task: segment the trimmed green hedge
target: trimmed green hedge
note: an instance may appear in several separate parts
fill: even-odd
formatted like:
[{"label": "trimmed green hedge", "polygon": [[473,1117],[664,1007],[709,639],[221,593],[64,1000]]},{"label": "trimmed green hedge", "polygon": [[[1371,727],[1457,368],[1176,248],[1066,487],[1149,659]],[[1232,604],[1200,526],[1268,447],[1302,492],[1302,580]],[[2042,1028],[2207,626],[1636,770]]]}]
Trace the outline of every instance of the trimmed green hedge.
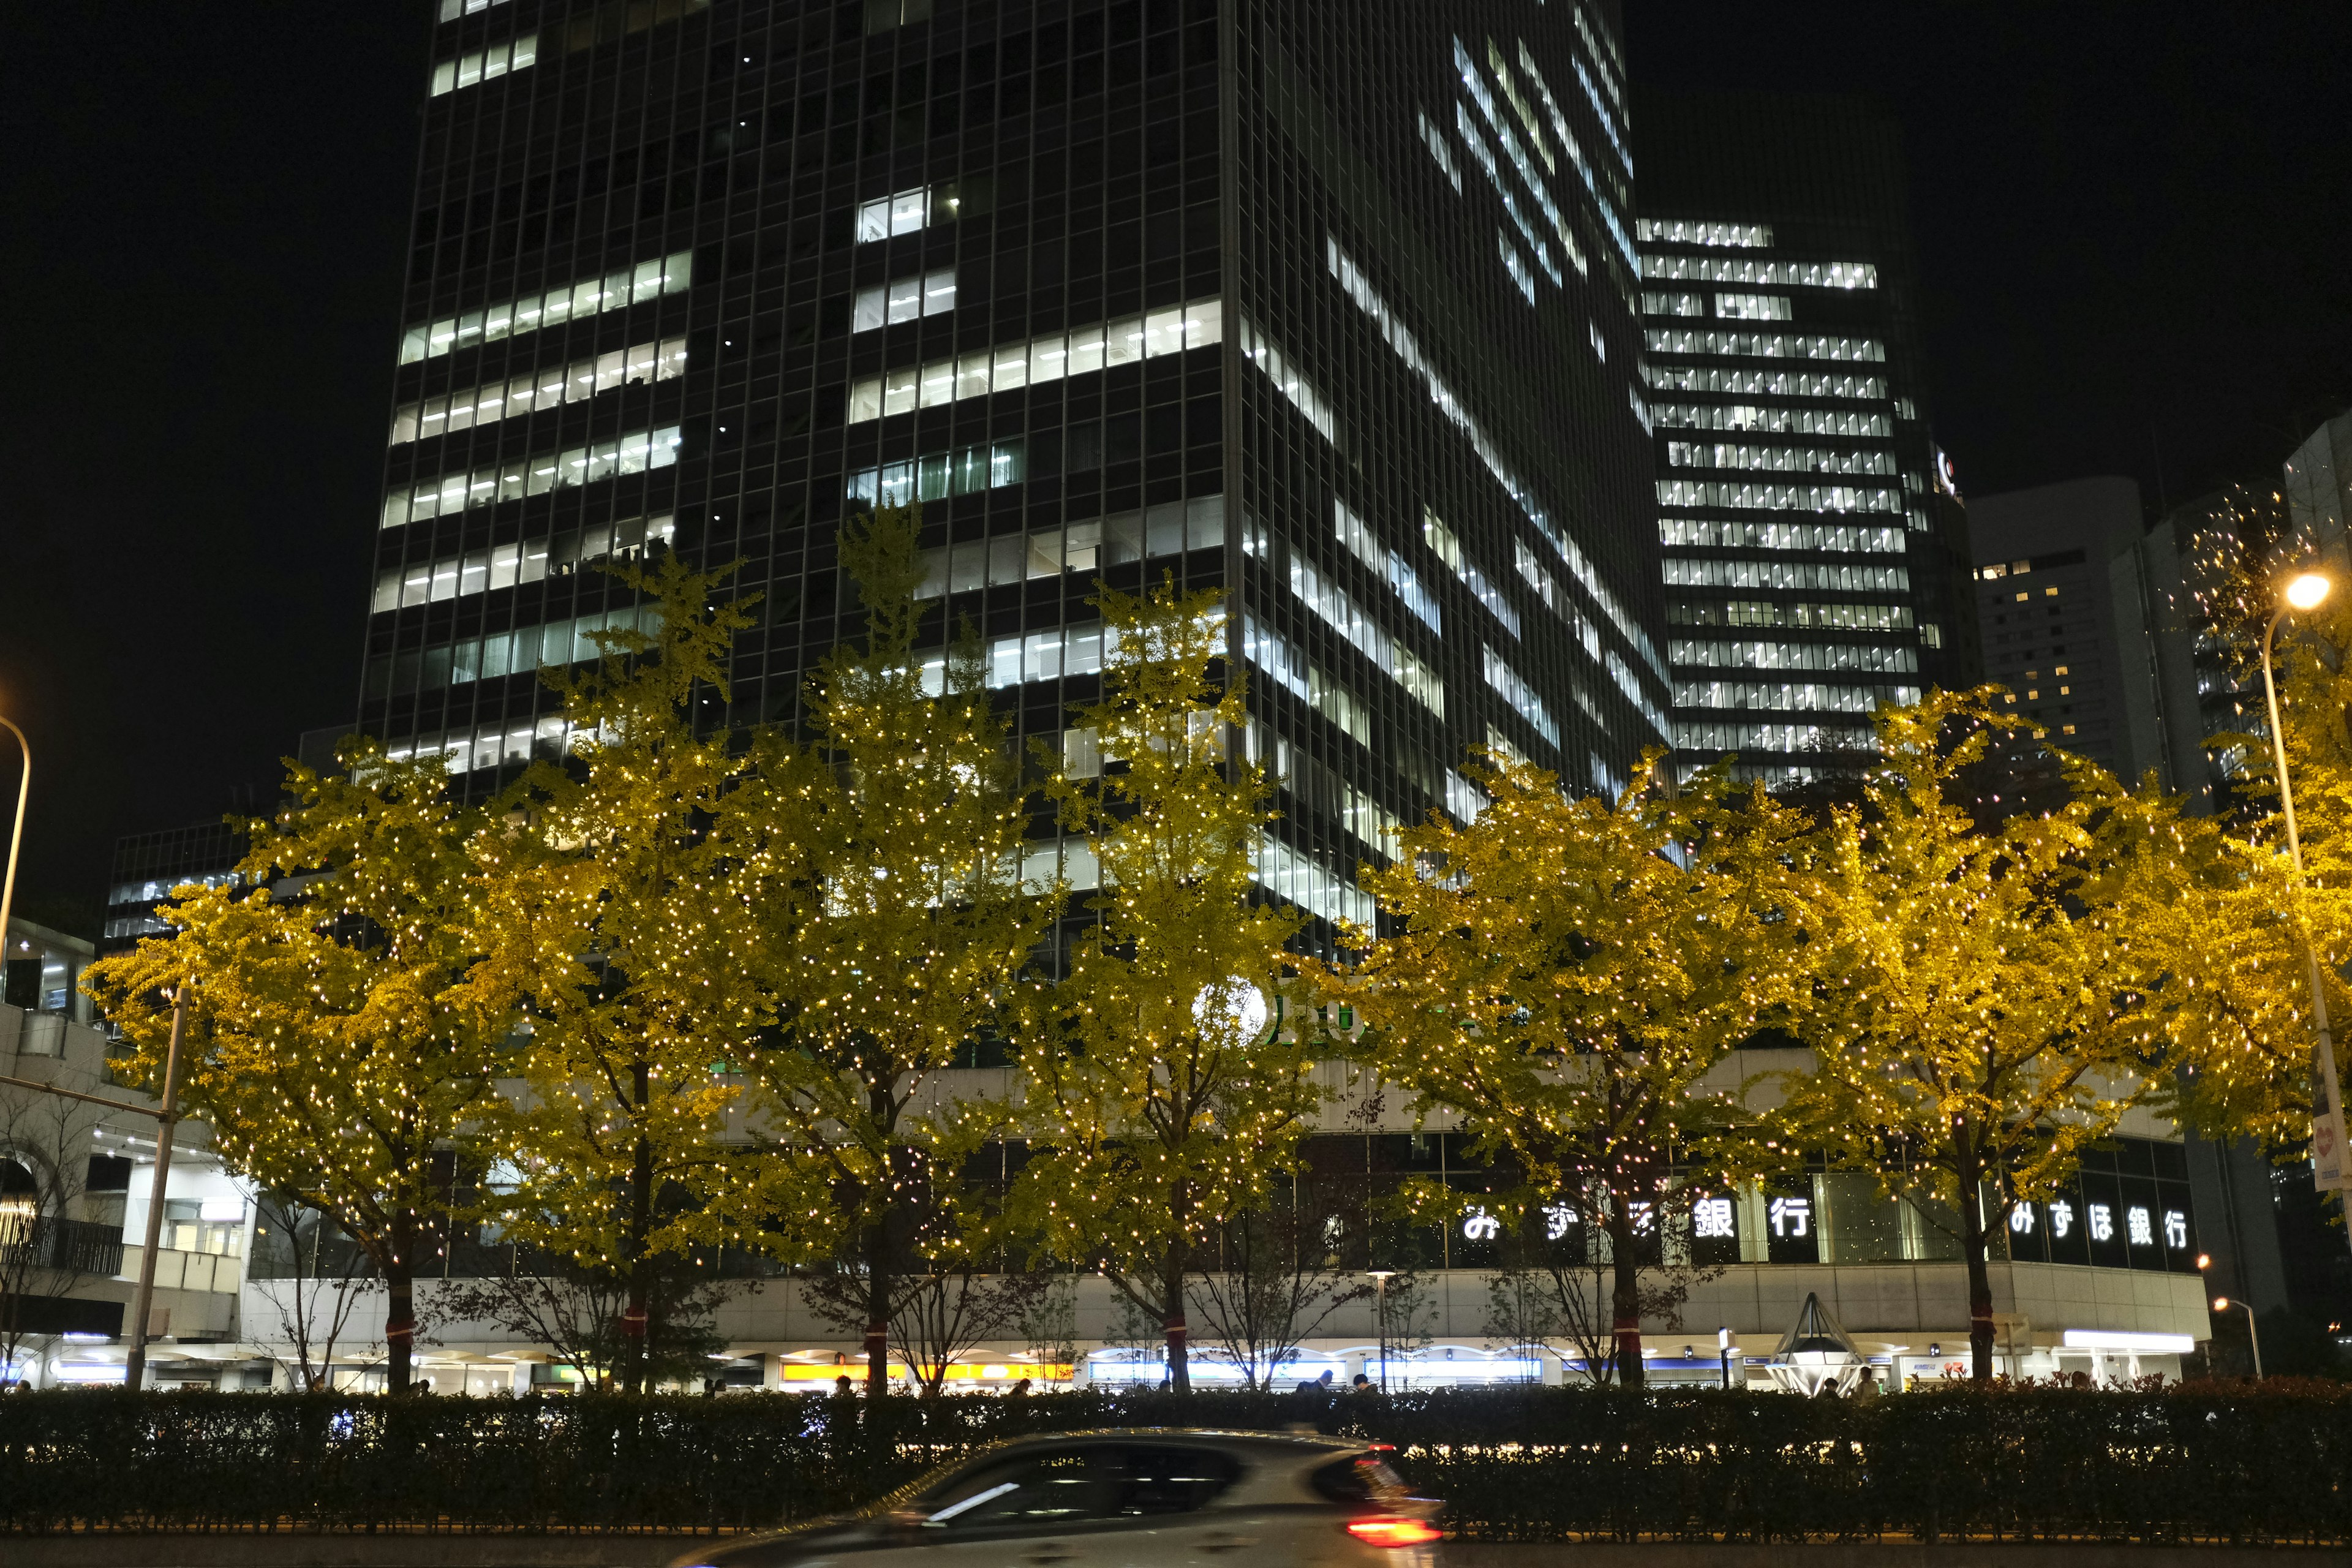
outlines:
[{"label": "trimmed green hedge", "polygon": [[[2324,1385],[2295,1391],[2210,1386],[2152,1394],[2038,1390],[1948,1391],[1854,1403],[1723,1393],[1636,1394],[1532,1387],[1425,1393],[1331,1405],[1320,1426],[1396,1444],[1398,1467],[1419,1489],[1447,1499],[1449,1525],[1473,1540],[1985,1538],[2347,1542],[2352,1532],[2352,1394]],[[69,1391],[0,1397],[0,1531],[91,1529],[740,1529],[769,1526],[858,1506],[998,1436],[1126,1425],[1281,1428],[1302,1415],[1291,1395],[1078,1393],[1020,1398],[839,1400],[830,1396],[415,1398]]]}]

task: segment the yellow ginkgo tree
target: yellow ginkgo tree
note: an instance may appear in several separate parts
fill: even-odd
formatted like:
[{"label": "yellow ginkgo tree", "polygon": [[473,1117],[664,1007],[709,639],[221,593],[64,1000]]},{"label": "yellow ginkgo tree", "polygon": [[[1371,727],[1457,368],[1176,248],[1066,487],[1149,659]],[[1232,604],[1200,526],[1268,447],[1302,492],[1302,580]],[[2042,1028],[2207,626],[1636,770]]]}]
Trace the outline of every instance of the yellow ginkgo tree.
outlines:
[{"label": "yellow ginkgo tree", "polygon": [[1512,1222],[1606,1235],[1610,1303],[1591,1362],[1612,1360],[1620,1381],[1640,1383],[1644,1258],[1657,1261],[1660,1237],[1707,1178],[1704,1152],[1730,1120],[1722,1098],[1700,1088],[1736,1047],[1762,1028],[1786,1025],[1807,1003],[1802,949],[1813,893],[1799,847],[1805,819],[1714,769],[1674,791],[1653,752],[1619,799],[1566,795],[1554,774],[1510,759],[1472,771],[1492,802],[1466,826],[1437,817],[1404,832],[1396,861],[1364,879],[1395,928],[1385,937],[1361,931],[1366,953],[1352,973],[1335,972],[1333,1000],[1353,1002],[1368,1023],[1370,1061],[1422,1110],[1457,1111],[1479,1149],[1522,1178]]},{"label": "yellow ginkgo tree", "polygon": [[1098,1270],[1124,1300],[1162,1329],[1171,1386],[1190,1389],[1185,1286],[1225,1224],[1263,1201],[1277,1174],[1290,1169],[1318,1099],[1308,1047],[1270,1024],[1265,1000],[1302,917],[1269,905],[1253,889],[1268,813],[1263,776],[1233,754],[1232,742],[1246,722],[1239,675],[1223,667],[1228,630],[1214,595],[1160,589],[1139,600],[1104,589],[1102,700],[1075,710],[1078,739],[1065,747],[1046,789],[1076,860],[1100,868],[1090,923],[1069,938],[1065,973],[1026,1026],[1018,1062],[1031,1157],[1015,1185],[1015,1211],[1063,1260]]},{"label": "yellow ginkgo tree", "polygon": [[1981,773],[2020,732],[1982,694],[1933,694],[1920,705],[1877,713],[1880,755],[1852,802],[1827,809],[1811,840],[1814,999],[1794,1031],[1813,1049],[1811,1067],[1779,1079],[1783,1100],[1771,1115],[1780,1152],[1825,1152],[1832,1164],[1874,1173],[1887,1195],[1906,1197],[1955,1236],[1967,1270],[1973,1375],[1990,1377],[1995,1331],[1989,1257],[2017,1204],[2047,1196],[2076,1173],[2084,1148],[2112,1136],[2133,1108],[2169,1105],[2196,1047],[2164,1027],[2162,997],[2179,945],[2168,911],[2179,894],[2186,842],[2172,804],[2152,794],[2130,795],[2091,763],[2058,757],[2064,786],[2050,809],[1995,817],[1979,803]]},{"label": "yellow ginkgo tree", "polygon": [[455,1151],[494,1103],[495,1046],[506,1021],[482,1013],[464,989],[476,950],[472,901],[478,884],[470,853],[484,815],[452,800],[442,759],[389,760],[371,744],[349,742],[337,773],[291,767],[280,814],[251,822],[238,886],[187,887],[158,914],[176,930],[93,965],[83,984],[123,1037],[115,1071],[126,1081],[159,1084],[173,1023],[169,991],[187,982],[193,999],[183,1064],[183,1111],[207,1122],[226,1163],[284,1202],[315,1210],[351,1237],[380,1275],[386,1290],[387,1385],[408,1385],[415,1326],[413,1279],[450,1217]]},{"label": "yellow ginkgo tree", "polygon": [[[759,921],[752,970],[775,1008],[774,1035],[747,1059],[760,1115],[774,1226],[802,1255],[831,1254],[845,1268],[825,1298],[859,1321],[871,1393],[887,1389],[892,1326],[987,1319],[1002,1289],[973,1279],[960,1168],[987,1115],[936,1096],[940,1076],[1013,1016],[1034,949],[1051,931],[1059,901],[1053,888],[1024,890],[1022,866],[1025,816],[1005,720],[992,711],[979,651],[967,641],[930,656],[918,651],[929,605],[918,598],[917,510],[884,509],[849,524],[839,542],[844,570],[859,582],[869,615],[865,647],[836,650],[812,681],[806,710],[814,763],[798,790],[812,895],[798,914]],[[937,1331],[927,1352],[897,1335],[917,1381],[937,1386]]]}]

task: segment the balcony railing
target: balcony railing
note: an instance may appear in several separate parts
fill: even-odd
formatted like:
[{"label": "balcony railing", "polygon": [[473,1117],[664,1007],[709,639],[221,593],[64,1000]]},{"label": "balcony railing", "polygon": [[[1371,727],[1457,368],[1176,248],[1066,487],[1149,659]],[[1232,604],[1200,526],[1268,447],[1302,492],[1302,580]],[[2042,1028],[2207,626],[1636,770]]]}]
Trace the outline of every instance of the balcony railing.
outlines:
[{"label": "balcony railing", "polygon": [[77,1275],[111,1278],[121,1272],[124,1244],[121,1226],[45,1216],[36,1219],[0,1219],[0,1261],[12,1269],[31,1267]]}]

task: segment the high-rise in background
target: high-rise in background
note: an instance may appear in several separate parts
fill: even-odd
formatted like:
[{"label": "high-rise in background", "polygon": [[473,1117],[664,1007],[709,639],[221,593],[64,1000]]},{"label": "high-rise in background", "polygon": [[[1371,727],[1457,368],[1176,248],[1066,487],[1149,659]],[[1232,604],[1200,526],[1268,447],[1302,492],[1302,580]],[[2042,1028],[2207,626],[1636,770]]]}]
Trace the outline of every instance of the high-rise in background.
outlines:
[{"label": "high-rise in background", "polygon": [[1658,625],[1623,66],[1608,7],[1358,0],[1341,8],[1154,0],[1110,5],[543,5],[446,0],[425,120],[385,486],[367,629],[361,725],[399,752],[445,749],[473,789],[565,745],[564,723],[538,670],[594,656],[593,631],[635,623],[636,597],[593,567],[664,545],[706,563],[741,560],[733,587],[762,595],[760,628],[738,642],[731,722],[790,721],[815,658],[862,624],[833,546],[845,518],[877,504],[920,502],[940,634],[969,618],[1022,742],[1041,737],[1087,766],[1086,740],[1064,733],[1069,702],[1092,693],[1101,652],[1096,584],[1222,588],[1254,718],[1247,744],[1284,789],[1260,880],[1323,918],[1370,916],[1354,877],[1391,823],[1477,804],[1459,771],[1469,748],[1492,744],[1605,789],[1665,732],[1668,684]]},{"label": "high-rise in background", "polygon": [[1926,688],[1972,685],[1979,669],[1967,522],[1950,466],[1932,437],[1901,142],[1893,119],[1864,100],[1760,95],[1643,96],[1639,134],[1644,332],[1655,444],[1668,652],[1675,682],[1674,724],[1685,767],[1737,752],[1741,774],[1797,783],[1870,752],[1872,709],[1915,700]]}]

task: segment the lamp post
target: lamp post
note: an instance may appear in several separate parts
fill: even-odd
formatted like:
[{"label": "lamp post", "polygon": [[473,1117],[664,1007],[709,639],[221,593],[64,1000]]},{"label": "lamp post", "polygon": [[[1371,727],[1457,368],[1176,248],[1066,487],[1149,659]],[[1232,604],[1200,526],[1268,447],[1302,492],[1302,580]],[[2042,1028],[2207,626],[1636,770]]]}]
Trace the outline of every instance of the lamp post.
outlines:
[{"label": "lamp post", "polygon": [[2268,717],[2281,796],[2282,810],[2296,892],[2297,922],[2304,938],[2315,1037],[2313,1107],[2313,1152],[2315,1185],[2322,1191],[2344,1189],[2344,1127],[2330,1025],[2324,994],[2321,970],[2302,902],[2305,879],[2273,665],[2273,644],[2277,626],[2291,613],[2312,610],[2326,598],[2332,585],[2329,578],[2318,573],[2303,573],[2287,584],[2282,593],[2283,603],[2266,626],[2260,650]]},{"label": "lamp post", "polygon": [[0,716],[0,727],[5,727],[18,742],[23,759],[17,799],[4,877],[0,879],[0,948],[5,948],[13,907],[13,886],[16,870],[28,793],[30,771],[29,742],[17,726],[4,716]]},{"label": "lamp post", "polygon": [[2234,1300],[2226,1297],[2215,1297],[2212,1303],[2213,1311],[2219,1313],[2233,1308],[2244,1310],[2247,1316],[2255,1379],[2260,1382],[2263,1376],[2260,1354],[2258,1335],[2253,1311],[2250,1304],[2242,1300]]},{"label": "lamp post", "polygon": [[1384,1269],[1375,1269],[1367,1271],[1376,1286],[1376,1335],[1381,1370],[1380,1384],[1383,1394],[1388,1393],[1387,1321],[1385,1301],[1386,1286],[1396,1271]]}]

